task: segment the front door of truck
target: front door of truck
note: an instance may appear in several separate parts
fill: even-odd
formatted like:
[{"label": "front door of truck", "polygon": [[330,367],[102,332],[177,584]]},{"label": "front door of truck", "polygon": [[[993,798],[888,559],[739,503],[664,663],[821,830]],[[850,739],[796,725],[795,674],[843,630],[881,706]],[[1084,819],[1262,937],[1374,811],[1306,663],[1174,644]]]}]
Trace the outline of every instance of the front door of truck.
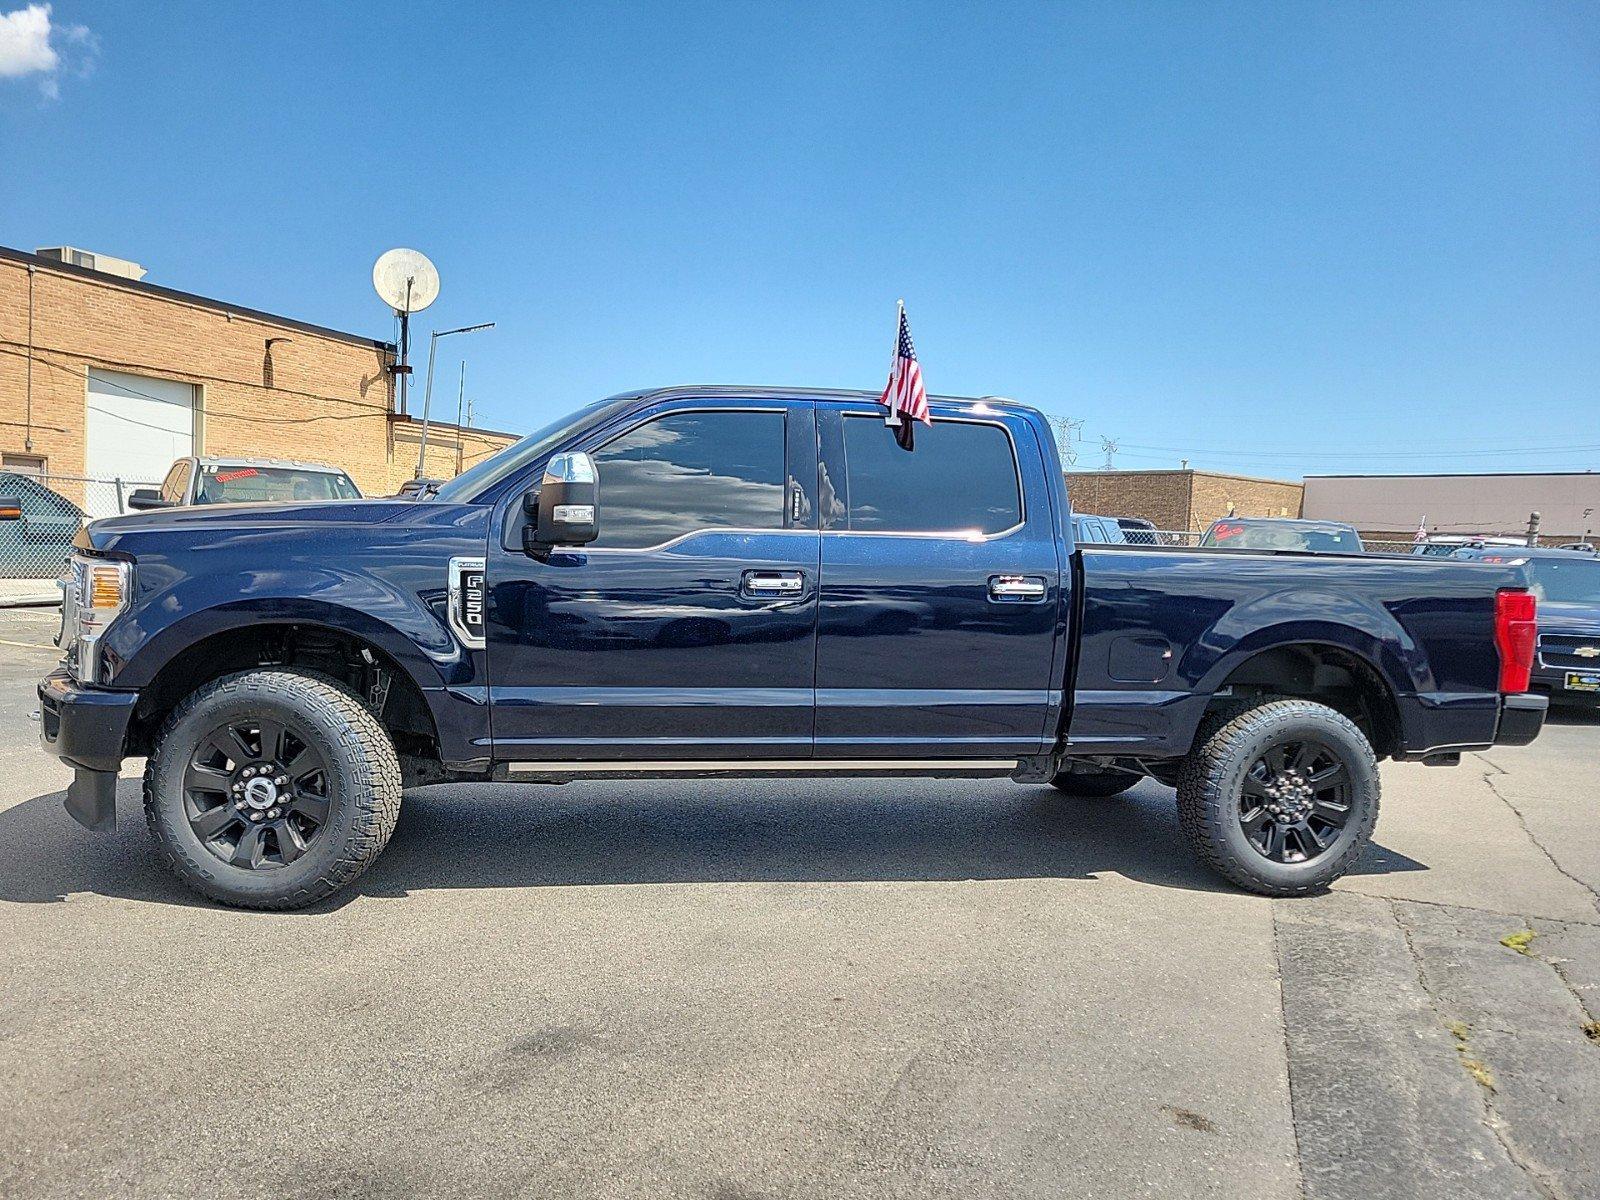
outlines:
[{"label": "front door of truck", "polygon": [[817,668],[817,757],[1015,757],[1040,753],[1053,738],[1063,696],[1066,601],[1056,514],[1051,509],[1046,455],[1029,423],[1016,413],[979,403],[936,402],[933,427],[917,427],[913,452],[901,450],[872,404],[819,401],[822,552]]},{"label": "front door of truck", "polygon": [[600,536],[590,546],[533,557],[505,537],[490,539],[486,628],[495,757],[515,761],[808,759],[812,753],[819,546],[813,498],[817,477],[814,405],[808,400],[664,400],[587,446],[597,466]]}]

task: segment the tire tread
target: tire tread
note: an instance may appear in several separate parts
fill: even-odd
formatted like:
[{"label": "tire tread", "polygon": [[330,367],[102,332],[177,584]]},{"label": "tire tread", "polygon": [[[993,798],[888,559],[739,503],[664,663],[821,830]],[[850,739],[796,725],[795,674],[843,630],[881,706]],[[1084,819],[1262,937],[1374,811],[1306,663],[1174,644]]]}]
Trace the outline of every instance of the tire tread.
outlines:
[{"label": "tire tread", "polygon": [[[144,771],[142,789],[145,817],[161,860],[186,886],[210,899],[233,906],[266,910],[289,910],[309,905],[352,883],[378,858],[398,823],[402,795],[401,770],[397,753],[387,732],[355,692],[325,676],[282,669],[263,668],[226,675],[202,686],[179,703],[162,725]],[[187,849],[165,835],[158,819],[155,777],[176,726],[195,709],[218,695],[237,700],[257,697],[299,709],[308,697],[318,706],[356,784],[347,800],[352,816],[346,838],[332,862],[316,878],[280,895],[254,895],[223,886],[212,878],[206,864],[195,860]]]},{"label": "tire tread", "polygon": [[[1194,750],[1182,763],[1177,788],[1177,808],[1181,830],[1195,853],[1213,871],[1246,890],[1274,897],[1295,897],[1319,894],[1352,867],[1368,845],[1379,815],[1380,789],[1375,757],[1364,734],[1342,713],[1314,701],[1286,698],[1269,698],[1237,705],[1216,713],[1203,724]],[[1277,726],[1309,719],[1334,723],[1368,750],[1366,763],[1347,764],[1353,775],[1365,770],[1371,799],[1358,817],[1357,835],[1335,857],[1319,861],[1319,870],[1297,883],[1285,883],[1263,874],[1254,863],[1242,859],[1224,838],[1226,823],[1234,820],[1234,799],[1223,784],[1250,742]]]}]

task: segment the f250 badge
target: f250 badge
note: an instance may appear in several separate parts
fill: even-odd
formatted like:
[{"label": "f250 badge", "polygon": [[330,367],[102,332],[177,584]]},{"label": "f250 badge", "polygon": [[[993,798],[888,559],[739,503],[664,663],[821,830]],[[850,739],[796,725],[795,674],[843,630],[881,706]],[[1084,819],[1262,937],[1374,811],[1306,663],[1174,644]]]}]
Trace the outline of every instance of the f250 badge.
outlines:
[{"label": "f250 badge", "polygon": [[483,557],[456,557],[449,560],[448,589],[448,616],[450,627],[467,649],[483,649],[485,645],[486,561]]}]

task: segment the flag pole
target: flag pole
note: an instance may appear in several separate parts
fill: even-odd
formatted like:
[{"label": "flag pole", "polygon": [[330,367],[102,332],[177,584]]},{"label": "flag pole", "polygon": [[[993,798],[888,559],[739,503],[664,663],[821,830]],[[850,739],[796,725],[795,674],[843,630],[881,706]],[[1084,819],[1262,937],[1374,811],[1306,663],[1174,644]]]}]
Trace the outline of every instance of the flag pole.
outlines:
[{"label": "flag pole", "polygon": [[[904,301],[901,297],[897,302],[897,314],[891,354],[890,377],[892,379],[898,359],[898,346],[904,311]],[[886,405],[885,426],[890,427],[897,427],[901,421],[901,416],[897,408],[892,403]]]}]

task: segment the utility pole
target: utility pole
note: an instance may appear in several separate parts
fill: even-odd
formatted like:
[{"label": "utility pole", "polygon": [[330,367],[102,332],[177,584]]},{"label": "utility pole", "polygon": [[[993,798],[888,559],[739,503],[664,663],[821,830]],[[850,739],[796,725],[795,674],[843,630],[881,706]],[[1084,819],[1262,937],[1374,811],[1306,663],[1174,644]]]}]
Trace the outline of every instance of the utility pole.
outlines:
[{"label": "utility pole", "polygon": [[460,374],[458,386],[457,427],[457,466],[456,473],[460,474],[463,468],[464,456],[464,447],[462,433],[462,410],[464,395],[465,362],[461,359],[460,366]]},{"label": "utility pole", "polygon": [[1541,512],[1535,511],[1530,514],[1526,539],[1526,544],[1530,547],[1536,547],[1538,543],[1539,531],[1541,520]]},{"label": "utility pole", "polygon": [[1102,469],[1108,471],[1115,470],[1114,456],[1120,448],[1118,441],[1101,436],[1101,448],[1105,455]]}]

